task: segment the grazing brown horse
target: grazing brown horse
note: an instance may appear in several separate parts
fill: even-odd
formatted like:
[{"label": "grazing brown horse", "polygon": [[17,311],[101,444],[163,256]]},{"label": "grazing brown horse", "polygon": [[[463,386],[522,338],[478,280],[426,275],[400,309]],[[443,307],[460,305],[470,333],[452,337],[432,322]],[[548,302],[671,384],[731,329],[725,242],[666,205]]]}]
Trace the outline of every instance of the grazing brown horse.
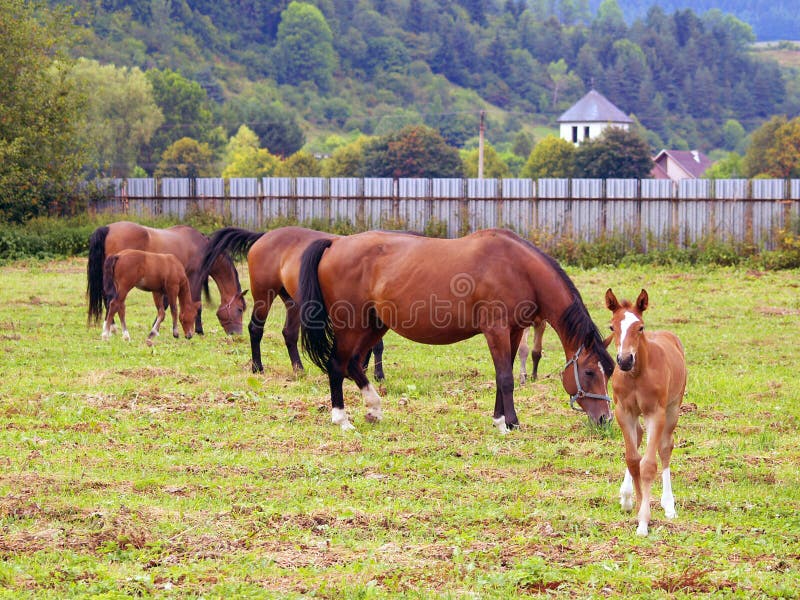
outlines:
[{"label": "grazing brown horse", "polygon": [[[669,467],[673,446],[673,433],[676,426],[687,380],[687,373],[683,346],[677,336],[668,331],[645,331],[642,315],[648,306],[648,293],[643,289],[633,305],[626,300],[619,302],[610,288],[605,295],[606,306],[612,312],[611,327],[617,350],[618,367],[611,378],[615,407],[615,416],[624,437],[627,469],[620,491],[620,502],[624,511],[631,511],[634,507],[634,492],[639,505],[637,535],[647,536],[651,513],[650,505],[652,486],[657,470],[657,452],[661,460],[663,485],[661,503],[667,518],[674,518],[676,514]],[[647,435],[645,455],[641,457],[638,449],[642,441],[643,429],[639,421],[641,416]]]},{"label": "grazing brown horse", "polygon": [[361,368],[365,354],[390,328],[410,340],[428,344],[451,344],[482,333],[487,340],[496,371],[495,425],[503,432],[518,425],[513,399],[513,363],[523,330],[539,319],[548,320],[560,338],[568,361],[562,374],[563,387],[596,424],[610,421],[610,399],[606,393],[607,378],[613,370],[613,362],[575,286],[558,264],[536,247],[506,229],[483,230],[459,239],[437,239],[399,233],[374,231],[333,239],[316,240],[304,251],[300,272],[302,344],[310,359],[329,375],[333,422],[345,429],[353,428],[344,409],[342,386],[344,377],[352,378],[360,389],[368,407],[366,419],[373,422],[382,418],[381,399]]},{"label": "grazing brown horse", "polygon": [[189,283],[182,264],[174,255],[147,252],[128,249],[107,257],[104,264],[104,293],[108,307],[102,334],[104,340],[108,339],[111,332],[111,327],[115,314],[119,315],[123,338],[127,342],[130,338],[125,319],[125,301],[129,291],[135,287],[144,291],[152,292],[158,313],[148,338],[148,342],[158,335],[158,329],[165,316],[165,296],[171,312],[173,325],[172,332],[174,337],[179,337],[177,307],[180,302],[180,322],[186,338],[191,338],[195,330],[195,319],[201,303],[192,299]]},{"label": "grazing brown horse", "polygon": [[[538,367],[542,354],[542,342],[546,324],[545,320],[536,320],[531,327],[525,329],[521,339],[518,351],[518,355],[520,367],[519,378],[520,385],[526,383],[527,377],[527,369],[526,365],[528,356],[530,356],[532,367],[531,377],[534,382],[538,377]],[[529,334],[532,329],[534,333],[534,339],[532,349],[528,343]]]},{"label": "grazing brown horse", "polygon": [[[260,347],[268,314],[275,299],[279,296],[286,306],[286,318],[282,333],[294,371],[298,372],[304,369],[298,349],[300,322],[299,306],[295,300],[297,292],[301,257],[304,250],[312,241],[340,237],[333,234],[293,226],[280,228],[266,232],[254,232],[234,227],[220,229],[212,235],[202,262],[201,273],[217,262],[219,256],[228,253],[237,256],[247,253],[250,284],[253,301],[253,309],[248,329],[250,335],[253,372],[264,372]],[[377,380],[385,379],[382,365],[383,345],[382,339],[374,347],[374,372]]]},{"label": "grazing brown horse", "polygon": [[[104,304],[103,287],[103,267],[106,256],[118,253],[124,249],[134,249],[152,252],[174,254],[182,264],[189,282],[193,301],[200,301],[203,289],[208,293],[208,275],[212,277],[219,288],[221,301],[217,316],[225,332],[229,334],[240,334],[242,330],[242,320],[245,309],[244,296],[235,267],[229,256],[221,254],[206,272],[205,276],[201,276],[200,267],[208,242],[206,236],[190,226],[180,225],[164,229],[156,229],[125,221],[120,221],[96,229],[89,239],[89,256],[87,268],[88,321],[96,323],[101,320]],[[196,333],[203,334],[201,308],[196,317]]]}]

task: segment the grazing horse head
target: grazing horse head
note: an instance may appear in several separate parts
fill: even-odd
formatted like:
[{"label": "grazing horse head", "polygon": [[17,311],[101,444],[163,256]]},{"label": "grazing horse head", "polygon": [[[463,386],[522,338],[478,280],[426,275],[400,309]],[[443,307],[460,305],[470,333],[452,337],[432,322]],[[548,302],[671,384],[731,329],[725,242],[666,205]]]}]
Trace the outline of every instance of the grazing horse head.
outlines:
[{"label": "grazing horse head", "polygon": [[642,289],[635,303],[631,304],[628,300],[619,301],[610,288],[606,293],[605,299],[607,308],[612,312],[611,329],[617,352],[617,363],[620,369],[625,372],[631,371],[635,365],[639,340],[644,331],[644,322],[642,316],[648,305],[648,295],[646,290]]},{"label": "grazing horse head", "polygon": [[244,299],[247,290],[236,293],[228,302],[222,303],[216,312],[217,317],[225,332],[230,335],[238,335],[242,333],[242,323],[243,315],[246,309],[246,303]]}]

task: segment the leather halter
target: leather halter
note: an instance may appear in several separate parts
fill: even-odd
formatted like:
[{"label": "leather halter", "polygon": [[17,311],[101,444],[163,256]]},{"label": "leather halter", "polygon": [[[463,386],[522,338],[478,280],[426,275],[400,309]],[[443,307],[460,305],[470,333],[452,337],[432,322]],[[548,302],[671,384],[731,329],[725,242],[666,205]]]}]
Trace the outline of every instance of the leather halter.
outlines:
[{"label": "leather halter", "polygon": [[574,368],[574,377],[577,389],[576,393],[570,396],[570,406],[573,410],[580,411],[584,410],[579,404],[576,408],[576,401],[583,398],[597,399],[607,401],[611,405],[612,400],[608,395],[604,395],[587,392],[582,388],[580,381],[577,361],[581,353],[584,349],[584,345],[582,344],[571,359],[569,359],[562,370],[562,374],[572,364]]}]

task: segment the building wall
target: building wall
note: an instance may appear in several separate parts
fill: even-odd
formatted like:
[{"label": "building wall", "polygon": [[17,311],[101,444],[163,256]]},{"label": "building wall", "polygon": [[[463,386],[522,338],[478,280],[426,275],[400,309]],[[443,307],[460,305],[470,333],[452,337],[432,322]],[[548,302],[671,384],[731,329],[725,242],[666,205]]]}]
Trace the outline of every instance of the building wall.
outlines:
[{"label": "building wall", "polygon": [[[590,123],[580,122],[560,123],[560,138],[575,143],[579,143],[587,139],[593,139],[598,137],[607,127],[612,126],[620,127],[626,130],[629,130],[629,125],[625,123],[595,122]],[[573,128],[577,127],[577,142],[575,142],[573,135]],[[588,127],[588,137],[586,133]]]}]

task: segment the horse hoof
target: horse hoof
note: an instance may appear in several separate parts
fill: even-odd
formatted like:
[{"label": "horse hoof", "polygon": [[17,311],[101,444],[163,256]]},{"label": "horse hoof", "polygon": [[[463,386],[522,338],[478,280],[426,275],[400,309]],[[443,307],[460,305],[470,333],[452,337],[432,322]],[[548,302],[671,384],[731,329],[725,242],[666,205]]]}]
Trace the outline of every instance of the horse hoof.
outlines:
[{"label": "horse hoof", "polygon": [[145,343],[148,347],[152,347],[154,344],[153,340],[148,338]]},{"label": "horse hoof", "polygon": [[365,416],[365,420],[369,423],[378,423],[382,419],[382,415],[379,413],[367,412]]},{"label": "horse hoof", "polygon": [[645,522],[640,522],[637,527],[636,534],[638,536],[642,537],[646,537],[648,534],[648,524]]},{"label": "horse hoof", "polygon": [[504,435],[510,432],[506,424],[504,416],[497,418],[493,418],[493,422],[496,427],[500,433]]}]

